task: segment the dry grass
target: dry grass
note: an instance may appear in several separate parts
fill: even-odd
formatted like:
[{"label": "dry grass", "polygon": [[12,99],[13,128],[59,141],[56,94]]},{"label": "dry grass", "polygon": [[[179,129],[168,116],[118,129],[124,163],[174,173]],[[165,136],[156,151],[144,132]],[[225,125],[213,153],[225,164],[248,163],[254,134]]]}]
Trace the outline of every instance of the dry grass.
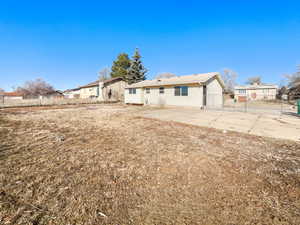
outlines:
[{"label": "dry grass", "polygon": [[134,112],[144,109],[138,107],[108,106],[85,106],[87,107],[42,111],[29,111],[27,109],[1,112],[0,120],[0,224],[300,224],[300,145],[295,142],[265,138],[232,132],[224,133],[218,130],[137,117]]}]

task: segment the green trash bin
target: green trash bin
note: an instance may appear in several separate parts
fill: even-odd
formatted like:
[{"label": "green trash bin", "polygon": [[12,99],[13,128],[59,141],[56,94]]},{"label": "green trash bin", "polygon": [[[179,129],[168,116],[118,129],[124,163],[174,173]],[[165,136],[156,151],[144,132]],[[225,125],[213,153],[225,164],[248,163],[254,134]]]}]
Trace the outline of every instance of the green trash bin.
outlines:
[{"label": "green trash bin", "polygon": [[300,98],[297,102],[298,110],[298,115],[300,115]]}]

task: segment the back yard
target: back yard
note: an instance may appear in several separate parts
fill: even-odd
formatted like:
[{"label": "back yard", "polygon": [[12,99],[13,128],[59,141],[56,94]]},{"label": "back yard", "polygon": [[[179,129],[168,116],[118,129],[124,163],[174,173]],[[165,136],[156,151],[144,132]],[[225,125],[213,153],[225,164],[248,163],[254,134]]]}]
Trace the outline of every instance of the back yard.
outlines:
[{"label": "back yard", "polygon": [[36,108],[8,109],[0,111],[0,224],[224,224],[300,224],[300,144],[296,141],[263,137],[231,131],[224,132],[220,130],[146,117],[142,115],[151,113],[152,109],[140,107],[127,107],[120,105],[93,105],[80,107]]}]

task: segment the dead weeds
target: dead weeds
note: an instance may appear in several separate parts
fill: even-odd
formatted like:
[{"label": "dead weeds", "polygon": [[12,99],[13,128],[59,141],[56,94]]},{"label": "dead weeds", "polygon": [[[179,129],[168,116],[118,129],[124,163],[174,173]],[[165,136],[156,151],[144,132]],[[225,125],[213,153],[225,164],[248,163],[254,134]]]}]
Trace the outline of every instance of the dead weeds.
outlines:
[{"label": "dead weeds", "polygon": [[29,112],[25,114],[14,114],[4,113],[0,114],[0,224],[300,224],[300,145],[295,142],[265,138],[234,132],[223,133],[215,129],[199,127],[183,124],[136,117],[134,112],[140,108],[102,105],[91,110],[87,107],[58,110]]}]

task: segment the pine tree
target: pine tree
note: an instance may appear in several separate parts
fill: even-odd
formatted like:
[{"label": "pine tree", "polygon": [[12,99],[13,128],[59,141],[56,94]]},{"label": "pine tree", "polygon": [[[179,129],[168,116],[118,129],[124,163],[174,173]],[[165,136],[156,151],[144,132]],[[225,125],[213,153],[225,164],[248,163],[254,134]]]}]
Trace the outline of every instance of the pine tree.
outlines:
[{"label": "pine tree", "polygon": [[146,79],[146,77],[145,75],[147,71],[143,65],[141,60],[141,56],[139,53],[138,49],[135,49],[135,52],[131,61],[131,65],[129,69],[128,74],[126,81],[128,82],[128,84],[136,83],[142,81]]},{"label": "pine tree", "polygon": [[117,77],[123,77],[126,81],[126,78],[128,74],[128,70],[130,67],[130,58],[129,60],[128,54],[124,53],[120,53],[117,58],[113,63],[111,70],[111,76],[112,78]]}]

